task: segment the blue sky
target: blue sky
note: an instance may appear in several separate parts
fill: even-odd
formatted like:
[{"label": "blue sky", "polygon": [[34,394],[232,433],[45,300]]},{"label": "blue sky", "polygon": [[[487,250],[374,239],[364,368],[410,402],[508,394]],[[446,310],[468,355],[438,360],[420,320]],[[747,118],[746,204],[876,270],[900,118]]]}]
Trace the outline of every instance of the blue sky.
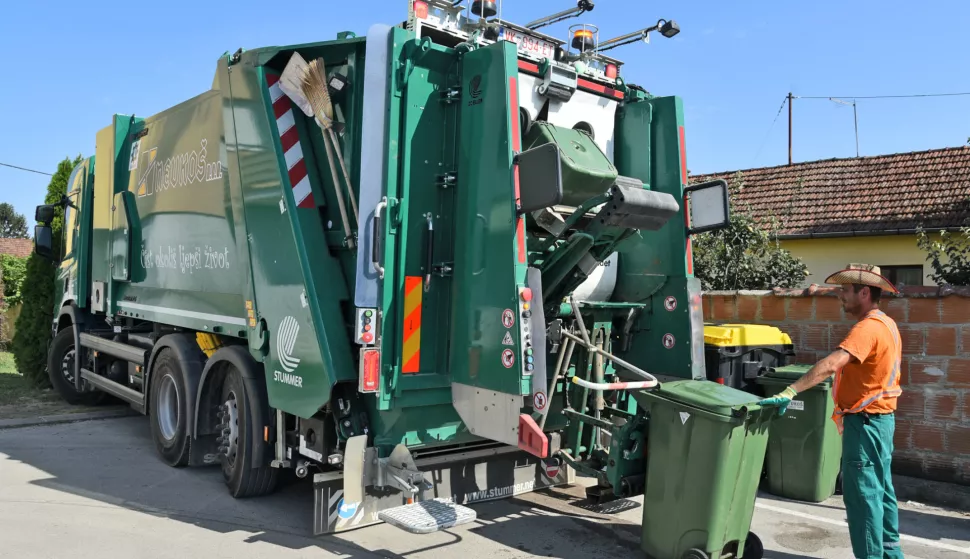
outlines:
[{"label": "blue sky", "polygon": [[[627,46],[612,53],[626,62],[623,77],[659,95],[681,95],[686,107],[688,165],[693,173],[785,164],[787,157],[787,111],[768,132],[785,95],[834,96],[970,92],[966,30],[970,28],[970,1],[942,0],[921,3],[875,0],[795,2],[755,1],[596,0],[594,12],[544,31],[564,38],[569,23],[584,21],[598,25],[603,39],[653,24],[659,17],[677,20],[683,32],[671,41],[655,35],[650,45]],[[407,0],[276,2],[240,0],[230,3],[175,0],[164,2],[71,2],[36,0],[6,3],[0,21],[0,51],[6,54],[5,85],[0,91],[0,162],[49,171],[66,155],[93,154],[96,131],[109,124],[113,112],[149,116],[210,88],[217,59],[225,50],[330,39],[341,29],[364,34],[371,23],[398,23],[406,17]],[[858,101],[861,155],[870,155],[964,145],[970,135],[970,96],[943,98]],[[794,155],[796,161],[855,156],[852,109],[823,100],[795,100]],[[34,206],[43,200],[48,177],[0,167],[0,202],[8,201],[32,220]],[[505,17],[522,23],[575,5],[573,0],[505,0]]]}]

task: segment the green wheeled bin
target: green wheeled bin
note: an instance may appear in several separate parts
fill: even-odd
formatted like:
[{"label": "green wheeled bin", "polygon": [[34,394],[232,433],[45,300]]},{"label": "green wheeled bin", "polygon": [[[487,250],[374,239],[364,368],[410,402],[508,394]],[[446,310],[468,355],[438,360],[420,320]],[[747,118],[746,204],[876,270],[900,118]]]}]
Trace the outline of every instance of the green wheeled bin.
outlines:
[{"label": "green wheeled bin", "polygon": [[[779,417],[770,427],[766,464],[767,490],[774,495],[799,501],[818,502],[826,500],[836,492],[840,475],[842,450],[841,439],[836,424],[831,419],[834,409],[832,394],[832,378],[798,395],[790,404],[784,416]],[[798,379],[810,369],[810,365],[792,365],[774,369],[758,379],[766,397],[779,393]]]},{"label": "green wheeled bin", "polygon": [[655,559],[717,559],[729,557],[751,559],[760,559],[764,553],[760,539],[749,531],[765,455],[770,423],[777,417],[776,409],[758,407],[758,396],[709,381],[684,380],[664,383],[660,389],[635,393],[636,400],[648,411],[650,419],[641,547],[648,557]]}]

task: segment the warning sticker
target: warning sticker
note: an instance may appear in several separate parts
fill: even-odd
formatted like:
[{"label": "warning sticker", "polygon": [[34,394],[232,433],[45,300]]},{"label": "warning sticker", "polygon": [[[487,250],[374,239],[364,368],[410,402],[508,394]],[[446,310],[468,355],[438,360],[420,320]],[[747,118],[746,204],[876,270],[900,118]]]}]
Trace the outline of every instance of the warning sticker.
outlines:
[{"label": "warning sticker", "polygon": [[515,315],[511,309],[504,309],[502,316],[502,323],[505,328],[512,328],[514,324],[515,320]]},{"label": "warning sticker", "polygon": [[138,166],[140,151],[140,145],[141,139],[134,141],[131,147],[128,170],[131,171],[136,170]]},{"label": "warning sticker", "polygon": [[664,301],[664,306],[667,311],[674,311],[677,307],[677,299],[673,296],[667,296]]},{"label": "warning sticker", "polygon": [[690,414],[686,412],[680,412],[679,415],[682,422],[682,424],[686,424],[686,421],[690,418]]},{"label": "warning sticker", "polygon": [[662,341],[663,345],[667,350],[671,349],[675,346],[676,342],[675,338],[672,334],[668,333],[663,336]]},{"label": "warning sticker", "polygon": [[804,401],[798,400],[792,400],[789,405],[787,409],[793,410],[804,411],[805,407]]},{"label": "warning sticker", "polygon": [[502,364],[507,368],[511,368],[514,366],[515,358],[513,351],[509,349],[505,349],[502,353]]},{"label": "warning sticker", "polygon": [[534,395],[534,408],[540,411],[544,409],[547,403],[547,399],[545,393],[540,391]]},{"label": "warning sticker", "polygon": [[502,341],[503,345],[508,346],[514,346],[514,341],[510,332],[507,331]]}]

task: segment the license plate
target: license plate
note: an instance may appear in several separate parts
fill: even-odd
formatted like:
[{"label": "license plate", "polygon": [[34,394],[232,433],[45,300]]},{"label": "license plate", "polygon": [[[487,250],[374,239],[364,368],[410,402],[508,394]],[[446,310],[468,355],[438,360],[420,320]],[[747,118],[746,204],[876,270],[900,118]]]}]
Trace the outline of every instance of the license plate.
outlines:
[{"label": "license plate", "polygon": [[505,28],[501,28],[500,39],[512,42],[516,44],[518,53],[532,56],[538,58],[548,58],[553,59],[555,52],[555,45],[546,41]]}]

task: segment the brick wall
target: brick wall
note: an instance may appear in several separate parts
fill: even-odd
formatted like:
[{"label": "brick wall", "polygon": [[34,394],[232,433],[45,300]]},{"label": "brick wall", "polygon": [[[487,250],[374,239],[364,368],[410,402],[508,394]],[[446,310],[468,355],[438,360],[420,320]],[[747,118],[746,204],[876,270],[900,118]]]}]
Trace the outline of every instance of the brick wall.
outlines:
[{"label": "brick wall", "polygon": [[[932,292],[920,290],[884,300],[881,308],[899,324],[903,347],[902,384],[903,392],[898,405],[895,443],[894,470],[903,474],[970,485],[970,291],[933,288]],[[758,323],[775,325],[791,336],[797,352],[796,362],[813,363],[836,348],[854,323],[854,318],[845,315],[838,298],[832,295],[804,296],[800,292],[775,295],[768,292],[706,293],[704,304],[705,320],[710,323]]]}]

